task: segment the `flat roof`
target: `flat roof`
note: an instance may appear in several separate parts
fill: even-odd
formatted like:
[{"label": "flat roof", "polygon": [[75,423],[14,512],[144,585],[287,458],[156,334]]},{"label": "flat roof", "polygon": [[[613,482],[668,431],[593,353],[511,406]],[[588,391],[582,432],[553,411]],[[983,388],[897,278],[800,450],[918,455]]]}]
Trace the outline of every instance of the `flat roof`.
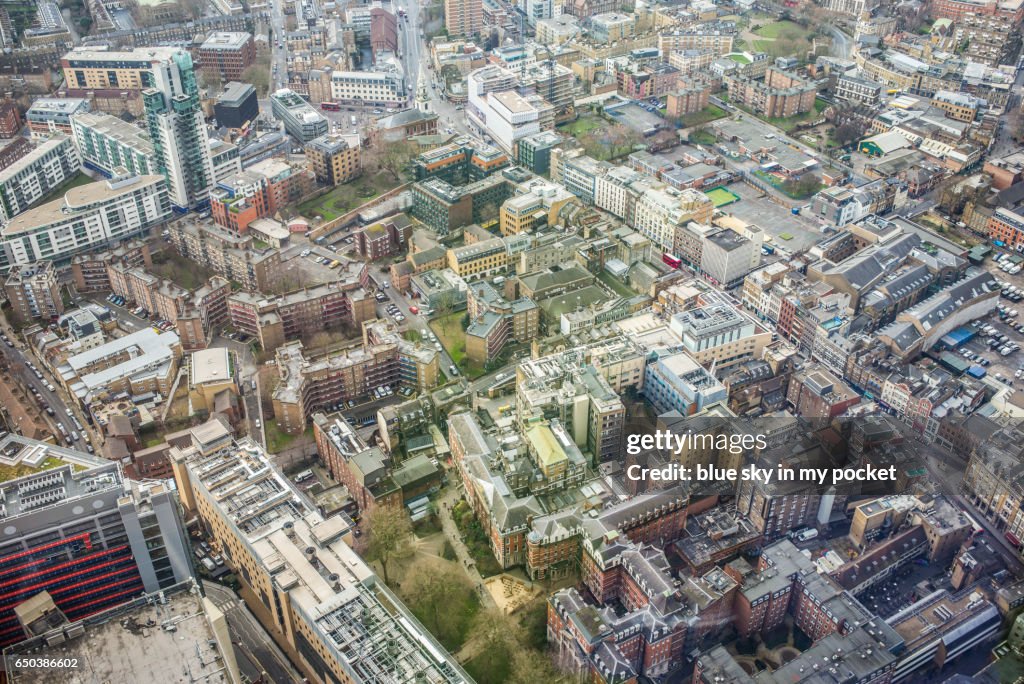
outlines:
[{"label": "flat roof", "polygon": [[194,352],[191,356],[191,363],[192,383],[196,385],[211,382],[222,382],[231,380],[229,351],[225,348],[216,348],[212,347]]}]

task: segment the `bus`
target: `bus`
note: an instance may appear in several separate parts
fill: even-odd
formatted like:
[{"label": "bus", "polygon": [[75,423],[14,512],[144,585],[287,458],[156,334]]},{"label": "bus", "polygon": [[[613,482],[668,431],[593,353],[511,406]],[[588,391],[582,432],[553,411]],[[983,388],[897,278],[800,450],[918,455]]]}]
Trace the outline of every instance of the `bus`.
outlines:
[{"label": "bus", "polygon": [[329,102],[321,102],[321,109],[324,111],[341,111],[341,105],[337,103]]},{"label": "bus", "polygon": [[681,267],[682,263],[681,259],[669,253],[663,253],[662,259],[665,264],[673,268],[678,269]]}]

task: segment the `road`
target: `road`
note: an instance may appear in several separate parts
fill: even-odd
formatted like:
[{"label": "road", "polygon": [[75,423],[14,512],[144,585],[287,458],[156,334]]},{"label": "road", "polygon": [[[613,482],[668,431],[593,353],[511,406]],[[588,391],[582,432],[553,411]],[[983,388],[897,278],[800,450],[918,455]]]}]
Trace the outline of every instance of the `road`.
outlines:
[{"label": "road", "polygon": [[234,352],[237,363],[237,377],[242,400],[245,407],[246,424],[248,429],[248,434],[261,445],[266,445],[265,426],[261,410],[259,378],[257,364],[251,348],[249,344],[218,336],[213,339],[210,346],[217,348],[225,348]]},{"label": "road", "polygon": [[[79,439],[70,445],[81,451],[87,451],[86,430],[81,430],[74,424],[72,416],[77,417],[82,426],[88,429],[88,424],[82,412],[75,403],[65,399],[61,386],[48,377],[48,372],[40,361],[30,356],[21,340],[8,325],[6,320],[0,319],[0,327],[16,346],[12,348],[0,343],[0,349],[8,361],[12,374],[17,375],[29,389],[39,392],[44,402],[55,411],[52,417],[48,416],[48,420],[55,425],[63,425],[67,435],[77,432],[81,435]],[[39,379],[27,365],[30,360],[43,373],[43,380]],[[55,433],[56,441],[63,446],[67,445],[62,434]],[[48,384],[54,387],[55,391],[48,390]]]},{"label": "road", "polygon": [[849,37],[839,29],[831,24],[826,27],[833,39],[831,50],[832,56],[841,59],[849,59],[851,52],[851,42]]},{"label": "road", "polygon": [[297,682],[302,681],[302,677],[244,603],[231,589],[215,583],[203,580],[203,588],[206,595],[226,616],[240,671],[251,681],[255,682],[265,673],[265,681],[277,683]]}]

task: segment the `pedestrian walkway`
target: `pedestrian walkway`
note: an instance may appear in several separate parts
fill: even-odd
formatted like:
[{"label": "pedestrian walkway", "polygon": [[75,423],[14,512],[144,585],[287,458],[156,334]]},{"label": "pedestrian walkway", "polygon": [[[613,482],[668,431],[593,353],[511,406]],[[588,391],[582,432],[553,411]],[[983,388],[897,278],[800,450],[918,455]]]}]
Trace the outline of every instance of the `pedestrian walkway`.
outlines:
[{"label": "pedestrian walkway", "polygon": [[466,545],[462,539],[451,513],[451,509],[459,499],[459,488],[450,486],[437,501],[438,516],[445,536],[454,549],[458,562],[472,582],[481,600],[481,604],[488,608],[499,608],[493,598],[485,588],[483,578],[478,571]]}]

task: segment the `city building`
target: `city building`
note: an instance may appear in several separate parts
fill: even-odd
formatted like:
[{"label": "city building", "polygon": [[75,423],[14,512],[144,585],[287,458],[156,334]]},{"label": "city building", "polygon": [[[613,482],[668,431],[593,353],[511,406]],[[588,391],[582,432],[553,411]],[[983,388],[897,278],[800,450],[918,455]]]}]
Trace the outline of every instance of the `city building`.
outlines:
[{"label": "city building", "polygon": [[78,173],[81,167],[81,161],[71,138],[63,135],[56,135],[41,143],[34,149],[0,172],[0,218],[7,222],[30,207]]},{"label": "city building", "polygon": [[[162,53],[140,77],[145,88],[142,92],[150,141],[153,145],[155,166],[164,176],[171,205],[176,211],[188,211],[205,207],[209,200],[209,191],[216,179],[218,165],[214,163],[191,56],[183,50],[176,50],[169,53]],[[227,166],[239,168],[237,153],[232,164],[229,158]]]},{"label": "city building", "polygon": [[677,412],[683,416],[692,415],[716,404],[724,404],[727,398],[725,387],[698,362],[685,351],[661,356],[647,365],[643,382],[643,394],[659,413]]},{"label": "city building", "polygon": [[9,433],[0,438],[0,457],[13,477],[0,484],[0,493],[9,530],[0,559],[12,582],[0,605],[0,642],[7,647],[28,637],[17,618],[17,607],[44,591],[67,620],[78,621],[135,599],[143,592],[157,592],[192,578],[191,552],[180,514],[177,494],[163,483],[126,481],[118,463]]},{"label": "city building", "polygon": [[444,0],[444,22],[449,36],[472,37],[478,35],[483,27],[483,21],[482,0]]},{"label": "city building", "polygon": [[239,576],[248,605],[311,681],[362,681],[424,679],[441,684],[465,684],[472,680],[352,548],[352,521],[340,513],[324,518],[276,468],[262,447],[250,440],[234,441],[225,433],[223,438],[205,445],[171,449],[175,480],[188,515],[198,515],[213,544],[221,549],[226,562]]},{"label": "city building", "polygon": [[218,125],[232,129],[243,129],[247,124],[251,125],[259,116],[259,107],[255,89],[251,84],[232,81],[225,85],[223,92],[219,95],[214,106],[214,115]]},{"label": "city building", "polygon": [[[15,265],[26,265],[42,260],[53,261],[58,268],[66,265],[79,253],[102,248],[146,233],[153,228],[163,225],[171,216],[171,208],[164,176],[136,176],[92,183],[70,189],[63,198],[37,207],[15,217],[0,229],[0,272],[5,272]],[[71,147],[62,149],[77,157]]]},{"label": "city building", "polygon": [[154,163],[154,147],[143,130],[117,117],[98,112],[77,114],[71,120],[72,135],[83,165],[87,168],[96,170],[109,178],[126,173],[130,175],[153,175],[159,173]]},{"label": "city building", "polygon": [[467,312],[471,321],[466,330],[466,358],[484,367],[497,361],[508,344],[526,344],[539,336],[540,310],[531,298],[523,297],[509,301],[487,282],[478,282],[467,290]]},{"label": "city building", "polygon": [[292,90],[286,88],[278,90],[271,95],[271,106],[274,117],[283,122],[286,131],[303,144],[328,133],[329,121]]},{"label": "city building", "polygon": [[254,64],[256,57],[256,50],[253,37],[250,33],[242,32],[214,32],[198,47],[197,60],[197,68],[204,70],[212,70],[218,73],[223,82],[241,80],[245,71]]},{"label": "city building", "polygon": [[[47,594],[41,593],[18,607],[24,623],[41,622],[47,626],[39,635],[3,650],[7,659],[28,658],[46,648],[57,661],[88,663],[92,670],[115,673],[131,681],[157,680],[176,670],[198,673],[211,670],[226,684],[241,684],[242,680],[226,616],[209,597],[203,596],[196,580],[188,580],[152,593],[145,593],[106,610],[99,610],[82,619],[54,624],[49,619],[58,607]],[[11,682],[26,682],[50,679],[54,672],[22,671],[11,675]],[[139,629],[138,625],[153,625],[154,629]],[[144,650],[146,658],[133,657]]]},{"label": "city building", "polygon": [[358,134],[343,134],[335,133],[321,136],[312,140],[306,144],[304,149],[306,157],[319,183],[335,186],[352,181],[361,174],[360,152],[361,146]]},{"label": "city building", "polygon": [[[406,106],[409,102],[410,95],[406,87],[403,75],[396,67],[388,70],[366,71],[333,71],[330,78],[332,101],[345,105],[369,106],[394,108]],[[385,64],[378,67],[389,66]]]},{"label": "city building", "polygon": [[90,105],[88,100],[84,98],[53,98],[45,97],[35,99],[25,114],[25,118],[33,139],[38,140],[44,139],[56,133],[68,136],[72,135],[72,116],[90,111]]},{"label": "city building", "polygon": [[239,283],[243,289],[256,292],[271,291],[283,274],[279,249],[256,247],[252,234],[236,235],[214,224],[194,224],[183,221],[170,223],[169,243],[183,256],[233,282]]},{"label": "city building", "polygon": [[11,268],[5,284],[5,295],[16,317],[25,322],[35,319],[54,320],[65,310],[56,271],[51,262],[43,261],[28,265]]}]

